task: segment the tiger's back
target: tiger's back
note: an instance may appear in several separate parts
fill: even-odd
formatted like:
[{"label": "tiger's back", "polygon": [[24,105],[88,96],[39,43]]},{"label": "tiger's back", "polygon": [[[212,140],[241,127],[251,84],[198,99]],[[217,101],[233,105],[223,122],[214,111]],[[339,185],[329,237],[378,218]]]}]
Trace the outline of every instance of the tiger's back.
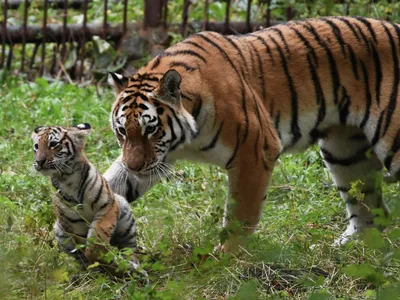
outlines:
[{"label": "tiger's back", "polygon": [[[257,224],[268,183],[277,158],[284,152],[301,150],[318,140],[322,155],[347,206],[350,223],[344,237],[372,224],[372,215],[348,194],[352,180],[363,180],[366,202],[369,208],[381,207],[387,213],[381,195],[381,187],[376,185],[376,174],[381,173],[383,164],[393,175],[399,172],[400,127],[398,101],[399,83],[400,26],[388,22],[358,17],[333,17],[287,23],[243,36],[224,36],[211,32],[198,33],[169,48],[130,78],[113,76],[117,99],[113,106],[111,120],[115,133],[123,147],[122,163],[134,174],[140,177],[154,167],[154,161],[162,162],[185,158],[212,163],[227,168],[230,180],[230,192],[237,205],[231,212],[235,219],[253,224]],[[150,119],[159,119],[155,123],[164,134],[159,137],[151,134],[146,141],[146,115]],[[195,123],[196,134],[181,125]],[[145,189],[139,183],[135,195],[141,195]],[[146,154],[137,162],[141,144]],[[107,176],[112,182],[113,175],[111,171]],[[142,134],[136,133],[135,128],[141,128]],[[118,184],[113,184],[118,191]]]}]

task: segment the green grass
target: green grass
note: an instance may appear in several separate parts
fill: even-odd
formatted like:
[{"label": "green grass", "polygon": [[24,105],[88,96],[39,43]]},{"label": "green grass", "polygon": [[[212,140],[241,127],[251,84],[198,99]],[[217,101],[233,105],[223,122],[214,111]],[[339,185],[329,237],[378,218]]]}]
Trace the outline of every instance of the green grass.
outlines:
[{"label": "green grass", "polygon": [[204,257],[218,243],[227,178],[226,173],[216,167],[182,162],[176,166],[182,176],[158,184],[141,199],[132,205],[138,228],[139,244],[144,250],[140,258],[144,267],[149,273],[150,285],[145,287],[134,280],[112,278],[106,275],[79,271],[71,258],[58,252],[52,229],[54,218],[50,202],[52,192],[48,179],[37,175],[32,170],[33,151],[30,136],[33,128],[39,125],[71,125],[88,121],[94,130],[88,141],[87,156],[101,171],[105,171],[119,152],[117,143],[111,132],[108,119],[114,96],[108,88],[81,87],[54,82],[50,84],[43,79],[30,82],[1,73],[0,78],[0,159],[0,299],[245,299],[287,298],[302,299],[328,299],[332,298],[357,299],[395,299],[399,293],[399,235],[398,184],[384,187],[389,206],[395,211],[392,223],[383,234],[373,231],[368,232],[365,241],[355,241],[344,247],[334,248],[330,245],[346,226],[345,208],[315,147],[302,154],[284,156],[275,170],[268,199],[258,231],[249,240],[248,247],[237,255],[214,254]]}]

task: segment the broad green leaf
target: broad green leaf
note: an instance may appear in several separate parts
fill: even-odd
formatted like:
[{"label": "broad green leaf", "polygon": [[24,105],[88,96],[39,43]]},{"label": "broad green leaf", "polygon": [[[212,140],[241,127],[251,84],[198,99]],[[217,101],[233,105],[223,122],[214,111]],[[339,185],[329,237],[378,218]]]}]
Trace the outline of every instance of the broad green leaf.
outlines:
[{"label": "broad green leaf", "polygon": [[364,241],[367,247],[371,249],[378,249],[383,247],[384,245],[384,240],[382,237],[381,232],[379,232],[379,230],[375,228],[371,228],[371,229],[366,230],[364,234]]}]

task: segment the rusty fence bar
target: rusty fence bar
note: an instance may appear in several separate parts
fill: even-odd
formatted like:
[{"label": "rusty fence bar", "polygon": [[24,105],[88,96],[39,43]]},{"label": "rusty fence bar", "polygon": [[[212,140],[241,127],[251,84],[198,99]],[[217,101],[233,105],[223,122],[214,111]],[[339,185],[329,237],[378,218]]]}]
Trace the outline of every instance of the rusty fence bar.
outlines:
[{"label": "rusty fence bar", "polygon": [[106,39],[107,27],[107,16],[108,4],[108,0],[104,0],[103,19],[103,36],[102,34],[103,39]]},{"label": "rusty fence bar", "polygon": [[[102,22],[96,23],[88,23],[88,6],[94,0],[42,0],[35,2],[35,0],[0,0],[3,10],[3,20],[0,27],[0,34],[1,50],[0,67],[10,67],[13,56],[14,44],[21,44],[21,60],[20,71],[24,72],[27,68],[32,69],[36,61],[35,59],[41,46],[39,70],[37,74],[42,75],[46,73],[60,75],[62,70],[65,74],[64,64],[67,58],[68,50],[68,43],[71,43],[71,48],[77,51],[78,63],[76,68],[72,71],[75,79],[81,81],[85,76],[85,61],[87,54],[86,43],[95,36],[99,36],[104,40],[117,42],[113,45],[117,48],[120,40],[127,34],[129,25],[133,30],[168,26],[168,0],[145,0],[144,7],[144,22],[132,22],[128,24],[128,0],[118,0],[123,3],[122,24],[110,25],[107,13],[111,5],[108,0],[104,0],[102,11],[103,15]],[[192,0],[183,0],[182,20],[179,30],[183,37],[188,36],[189,26],[206,30],[217,31],[225,34],[236,33],[249,33],[255,28],[275,25],[276,21],[271,21],[271,0],[266,0],[266,18],[264,22],[258,22],[252,21],[252,14],[253,0],[246,0],[246,17],[245,22],[231,21],[230,15],[234,1],[226,0],[224,22],[210,22],[209,17],[210,0],[204,0],[204,20],[199,22],[189,22]],[[19,7],[23,4],[23,21],[21,25],[13,25],[7,26],[8,9]],[[34,4],[43,10],[43,17],[40,24],[28,25],[29,7]],[[81,8],[83,15],[83,24],[68,24],[68,11],[72,8]],[[49,8],[62,9],[62,22],[58,24],[49,22]],[[28,59],[26,47],[30,43],[34,44],[32,56]],[[293,18],[292,7],[287,7],[286,14],[288,18]],[[55,43],[51,53],[46,43]],[[351,2],[346,0],[347,10]],[[46,64],[46,55],[49,55],[47,60],[49,64]],[[72,43],[77,42],[77,49]]]},{"label": "rusty fence bar", "polygon": [[2,36],[2,56],[0,64],[0,68],[3,68],[4,66],[6,47],[7,31],[7,0],[4,0],[2,4],[3,15],[2,28],[3,33]]},{"label": "rusty fence bar", "polygon": [[20,69],[22,73],[24,71],[25,63],[25,51],[26,45],[27,27],[28,8],[29,1],[28,3],[28,0],[25,0],[24,3],[24,7],[23,26],[23,36],[21,56],[21,65]]},{"label": "rusty fence bar", "polygon": [[[80,44],[81,50],[80,63],[81,63],[78,76],[78,80],[81,81],[82,79],[83,72],[84,68],[85,50],[86,50],[85,47],[87,36],[87,16],[88,4],[88,0],[84,0],[83,15],[83,25],[82,40]],[[104,31],[104,26],[103,29]]]},{"label": "rusty fence bar", "polygon": [[123,17],[123,35],[125,35],[127,31],[127,13],[128,7],[127,3],[128,5],[128,0],[124,0],[124,4]]},{"label": "rusty fence bar", "polygon": [[44,11],[42,27],[42,47],[41,60],[41,64],[39,74],[42,75],[44,74],[45,70],[45,64],[46,48],[46,44],[47,24],[47,16],[48,0],[44,0]]},{"label": "rusty fence bar", "polygon": [[230,12],[229,14],[230,10],[231,0],[227,0],[226,3],[226,8],[225,21],[223,33],[226,34],[230,32],[229,24],[230,22],[230,18],[229,20]]}]

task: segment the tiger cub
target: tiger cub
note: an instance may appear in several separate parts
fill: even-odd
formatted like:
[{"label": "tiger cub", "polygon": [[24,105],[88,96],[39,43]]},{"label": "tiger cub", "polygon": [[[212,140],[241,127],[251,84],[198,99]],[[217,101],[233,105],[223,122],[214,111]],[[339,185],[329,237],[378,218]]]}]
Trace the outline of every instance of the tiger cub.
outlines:
[{"label": "tiger cub", "polygon": [[[136,229],[135,222],[128,203],[123,197],[112,192],[107,182],[99,172],[87,159],[84,152],[86,136],[90,133],[91,126],[87,123],[68,128],[57,126],[42,126],[35,128],[32,137],[34,144],[34,168],[43,175],[50,177],[52,185],[57,189],[57,195],[52,199],[57,219],[54,227],[55,237],[61,249],[74,257],[85,266],[96,261],[103,262],[99,255],[107,252],[107,243],[120,249],[127,248],[136,249]],[[132,254],[129,270],[135,270],[139,265],[137,258]],[[77,244],[87,244],[84,251],[75,249]],[[110,264],[106,268],[110,270]]]}]

